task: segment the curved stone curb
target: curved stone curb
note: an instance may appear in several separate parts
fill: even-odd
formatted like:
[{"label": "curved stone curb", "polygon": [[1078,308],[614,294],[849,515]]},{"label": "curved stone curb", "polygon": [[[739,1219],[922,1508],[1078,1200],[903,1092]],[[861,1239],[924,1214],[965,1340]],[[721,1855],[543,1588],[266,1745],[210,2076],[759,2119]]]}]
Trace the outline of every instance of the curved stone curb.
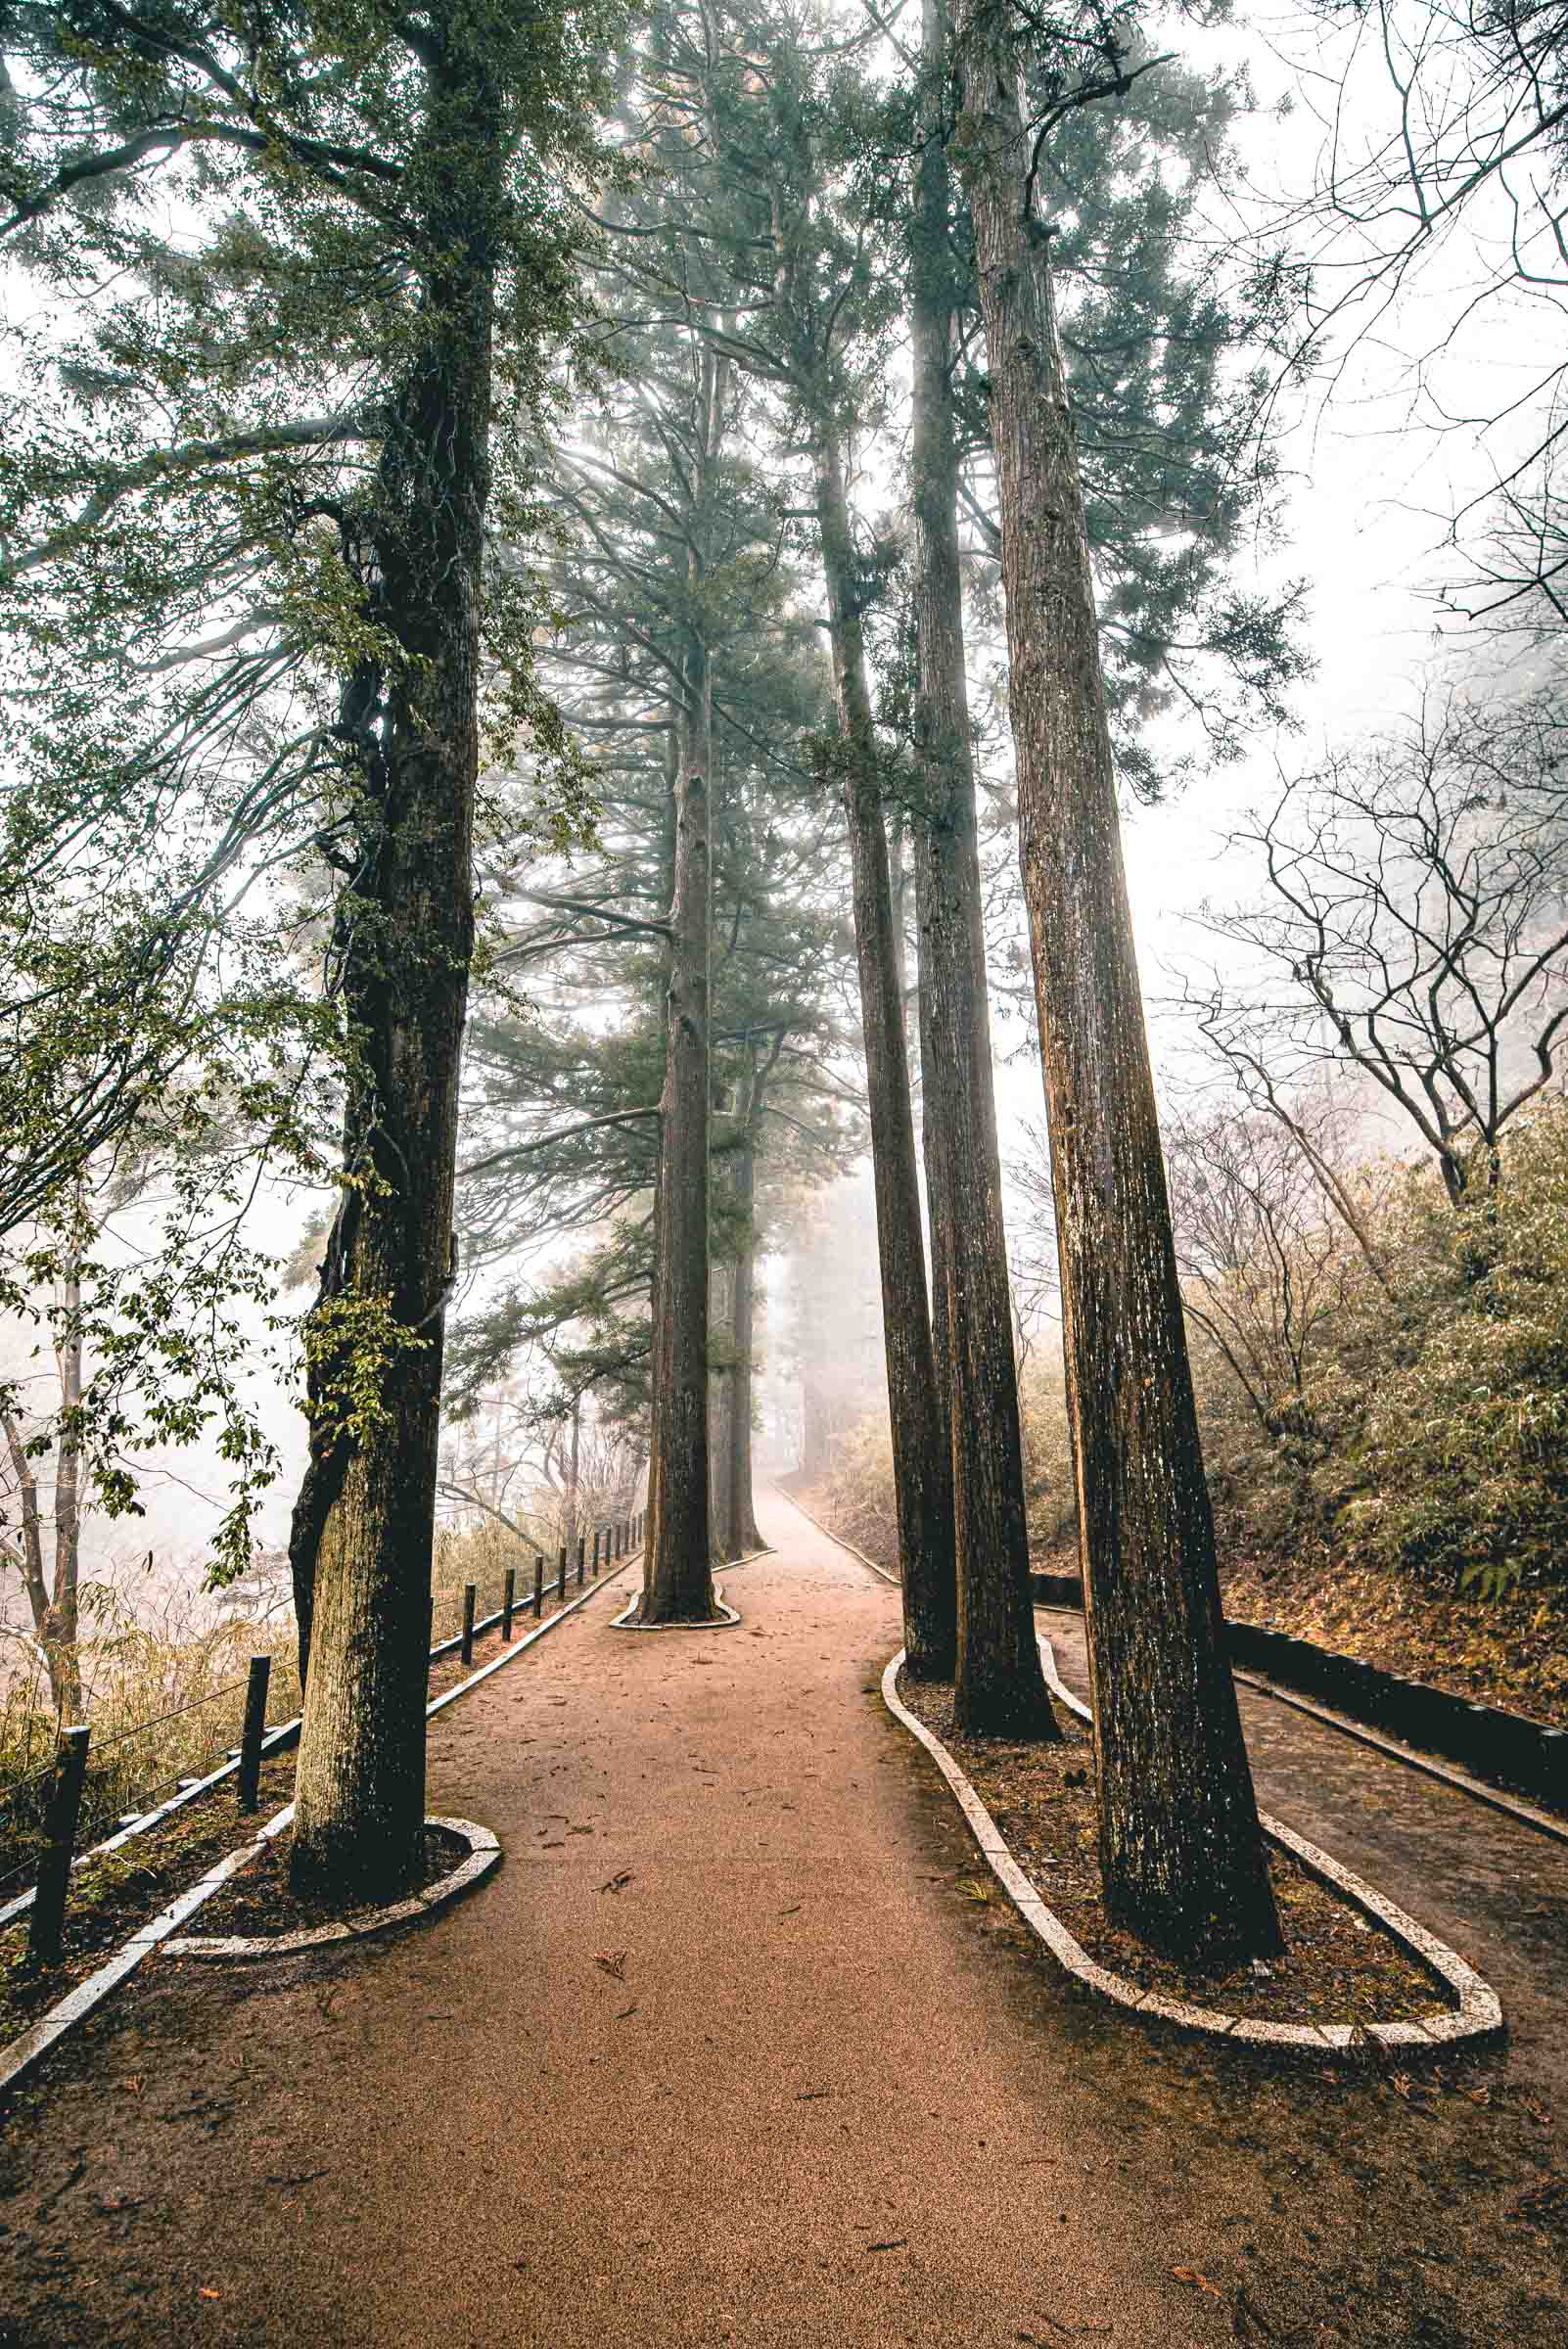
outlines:
[{"label": "curved stone curb", "polygon": [[417,1920],[443,1907],[474,1886],[498,1865],[502,1855],[496,1838],[489,1830],[465,1819],[432,1815],[425,1824],[448,1830],[467,1844],[469,1855],[454,1869],[419,1894],[352,1918],[279,1936],[181,1937],[166,1942],[167,1955],[215,1961],[252,1960],[289,1955],[345,1941],[365,1939],[396,1924]]},{"label": "curved stone curb", "polygon": [[637,1633],[656,1633],[706,1632],[738,1626],[742,1620],[739,1613],[724,1603],[722,1584],[714,1583],[715,1605],[719,1609],[719,1619],[701,1622],[673,1622],[662,1624],[643,1624],[632,1620],[641,1596],[632,1599],[622,1613],[611,1620],[609,1628]]},{"label": "curved stone curb", "polygon": [[[1298,2049],[1332,2056],[1366,2044],[1408,2050],[1477,2039],[1502,2028],[1501,2008],[1496,1993],[1459,1956],[1329,1856],[1272,1819],[1260,1815],[1265,1833],[1293,1853],[1309,1870],[1385,1927],[1454,1992],[1458,2005],[1418,2018],[1360,2026],[1286,2024],[1248,2019],[1162,1997],[1095,1963],[1049,1908],[1019,1865],[976,1790],[940,1741],[899,1700],[895,1682],[905,1656],[901,1648],[883,1672],[882,1693],[889,1710],[932,1756],[954,1794],[986,1861],[1021,1915],[1068,1972],[1100,1995],[1129,2009],[1196,2032],[1250,2046]],[[1038,1637],[1045,1676],[1054,1695],[1083,1721],[1091,1721],[1088,1709],[1059,1681],[1048,1639]]]}]

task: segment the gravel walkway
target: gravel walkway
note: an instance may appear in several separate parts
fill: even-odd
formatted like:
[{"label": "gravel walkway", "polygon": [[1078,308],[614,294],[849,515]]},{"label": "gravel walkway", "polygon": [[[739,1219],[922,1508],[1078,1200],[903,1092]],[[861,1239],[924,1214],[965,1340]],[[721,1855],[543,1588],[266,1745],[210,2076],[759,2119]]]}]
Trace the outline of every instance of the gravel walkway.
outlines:
[{"label": "gravel walkway", "polygon": [[[1444,2067],[1442,2093],[1385,2078],[1318,2078],[1132,2026],[1069,1986],[987,1890],[947,1794],[874,1693],[899,1634],[897,1596],[778,1497],[763,1496],[762,1530],[779,1547],[727,1579],[740,1631],[627,1640],[596,1606],[432,1725],[431,1806],[494,1827],[508,1860],[474,1899],[394,1943],[237,1972],[157,1964],[18,2096],[0,2139],[0,2349],[138,2349],[154,2341],[315,2349],[602,2349],[603,2343],[994,2349],[1081,2340],[1154,2349],[1240,2340],[1561,2348],[1562,2131],[1543,2090],[1562,2052],[1546,1973],[1561,1981],[1568,1857],[1460,1804],[1453,1826],[1506,1885],[1516,1865],[1552,1875],[1558,1937],[1506,1963],[1445,1876],[1431,1894],[1384,1866],[1386,1889],[1477,1958],[1520,2015],[1514,2050]],[[1260,1745],[1267,1801],[1376,1877],[1383,1854],[1360,1836],[1357,1785],[1317,1749],[1328,1733],[1275,1706]],[[1453,1801],[1395,1771],[1381,1806]],[[1314,1802],[1294,1801],[1292,1741],[1305,1752]],[[1341,1803],[1347,1831],[1313,1805]]]}]

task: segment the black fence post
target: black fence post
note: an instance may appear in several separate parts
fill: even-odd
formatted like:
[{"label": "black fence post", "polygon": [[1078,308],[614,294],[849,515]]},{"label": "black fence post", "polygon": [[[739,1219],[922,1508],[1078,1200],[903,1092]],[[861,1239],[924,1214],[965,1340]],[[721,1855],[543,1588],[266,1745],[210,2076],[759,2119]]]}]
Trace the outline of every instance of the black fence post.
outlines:
[{"label": "black fence post", "polygon": [[536,1620],[541,1616],[542,1607],[544,1570],[544,1560],[542,1554],[535,1555],[532,1609]]},{"label": "black fence post", "polygon": [[513,1617],[516,1593],[516,1568],[508,1568],[505,1575],[503,1604],[502,1636],[504,1642],[510,1642],[513,1635]]},{"label": "black fence post", "polygon": [[461,1654],[463,1663],[466,1667],[472,1663],[477,1593],[477,1587],[470,1582],[464,1589],[463,1619]]},{"label": "black fence post", "polygon": [[577,1543],[576,1571],[576,1584],[579,1589],[583,1587],[585,1579],[585,1538],[579,1536]]},{"label": "black fence post", "polygon": [[67,1893],[78,1823],[90,1733],[85,1725],[62,1730],[45,1821],[46,1846],[41,1860],[29,1925],[29,1963],[41,1967],[58,1963],[61,1955]]},{"label": "black fence post", "polygon": [[257,1809],[261,1755],[271,1660],[270,1654],[254,1655],[250,1660],[238,1776],[238,1807],[241,1813],[253,1813]]},{"label": "black fence post", "polygon": [[600,1550],[601,1529],[596,1528],[594,1532],[591,1567],[591,1579],[597,1579],[600,1572]]},{"label": "black fence post", "polygon": [[558,1572],[558,1599],[564,1603],[567,1588],[567,1546],[563,1544],[559,1547]]}]

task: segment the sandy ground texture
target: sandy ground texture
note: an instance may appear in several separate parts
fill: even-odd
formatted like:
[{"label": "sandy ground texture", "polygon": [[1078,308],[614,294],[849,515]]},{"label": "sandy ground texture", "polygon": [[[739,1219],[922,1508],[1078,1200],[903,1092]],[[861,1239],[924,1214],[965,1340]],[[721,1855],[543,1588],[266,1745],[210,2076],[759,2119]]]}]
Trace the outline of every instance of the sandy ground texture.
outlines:
[{"label": "sandy ground texture", "polygon": [[[1497,1982],[1516,2025],[1510,2048],[1412,2073],[1325,2077],[1133,2023],[1074,1988],[985,1888],[970,1840],[930,1762],[882,1711],[876,1681],[899,1636],[897,1596],[781,1499],[764,1496],[761,1521],[778,1549],[727,1580],[742,1630],[635,1641],[609,1630],[610,1604],[591,1609],[432,1725],[432,1809],[482,1819],[502,1837],[507,1863],[474,1898],[393,1942],[240,1971],[158,1961],[15,2098],[0,2135],[0,2342],[4,2349],[136,2349],[155,2342],[326,2349],[723,2343],[988,2349],[1086,2340],[1143,2349],[1227,2342],[1561,2346],[1567,2064],[1561,2009],[1568,1855],[1278,1708],[1249,1703],[1266,1801],[1452,1939]],[[1082,1682],[1067,1618],[1055,1627],[1065,1677]]]}]

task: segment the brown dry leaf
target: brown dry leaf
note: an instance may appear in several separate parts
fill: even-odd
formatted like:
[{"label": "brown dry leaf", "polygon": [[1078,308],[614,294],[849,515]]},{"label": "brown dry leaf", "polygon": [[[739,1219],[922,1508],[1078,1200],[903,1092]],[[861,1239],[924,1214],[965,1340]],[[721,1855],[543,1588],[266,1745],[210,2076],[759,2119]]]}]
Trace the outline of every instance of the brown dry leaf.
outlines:
[{"label": "brown dry leaf", "polygon": [[1184,2266],[1176,2266],[1171,2271],[1174,2278],[1187,2286],[1199,2289],[1217,2298],[1222,2297],[1220,2287],[1200,2272],[1192,2268]]},{"label": "brown dry leaf", "polygon": [[222,2297],[221,2291],[217,2287],[202,2286],[199,2290],[199,2297],[209,2300],[216,2300]]},{"label": "brown dry leaf", "polygon": [[141,2094],[145,2084],[145,2075],[134,2075],[124,2078],[118,2085],[123,2092],[137,2095]]},{"label": "brown dry leaf", "polygon": [[624,1981],[624,1967],[628,1951],[601,1951],[596,1953],[594,1961],[597,1967],[618,1981]]}]

